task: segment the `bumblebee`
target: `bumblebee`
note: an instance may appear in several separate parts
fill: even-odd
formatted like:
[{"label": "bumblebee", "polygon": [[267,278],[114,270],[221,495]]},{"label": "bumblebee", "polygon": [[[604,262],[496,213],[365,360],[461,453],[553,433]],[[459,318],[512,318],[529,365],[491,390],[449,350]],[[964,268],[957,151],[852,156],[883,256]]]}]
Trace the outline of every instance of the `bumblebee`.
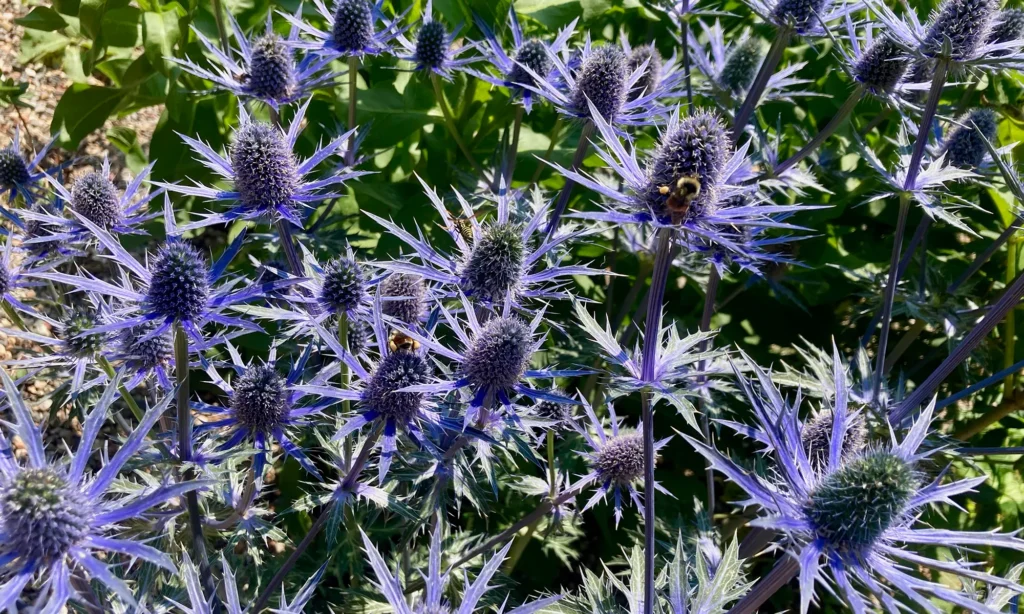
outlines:
[{"label": "bumblebee", "polygon": [[674,188],[667,185],[660,186],[658,190],[661,195],[668,197],[665,202],[665,206],[673,216],[684,217],[688,212],[693,201],[701,195],[701,183],[699,177],[689,175],[680,177],[676,182]]},{"label": "bumblebee", "polygon": [[388,344],[391,352],[395,352],[400,350],[411,351],[417,351],[421,346],[419,342],[398,330],[393,330],[389,338]]}]

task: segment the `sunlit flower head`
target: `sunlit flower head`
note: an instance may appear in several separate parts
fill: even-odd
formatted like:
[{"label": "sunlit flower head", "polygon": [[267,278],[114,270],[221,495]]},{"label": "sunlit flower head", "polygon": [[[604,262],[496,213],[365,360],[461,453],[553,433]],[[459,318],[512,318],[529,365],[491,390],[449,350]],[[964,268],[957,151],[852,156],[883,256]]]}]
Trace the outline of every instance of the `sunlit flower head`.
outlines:
[{"label": "sunlit flower head", "polygon": [[999,120],[995,112],[989,109],[979,109],[969,113],[966,117],[959,120],[959,125],[952,128],[944,144],[947,160],[950,165],[959,168],[973,169],[981,166],[983,162],[989,153],[985,141],[993,142],[996,136]]},{"label": "sunlit flower head", "polygon": [[471,63],[479,61],[479,57],[475,55],[476,43],[464,43],[459,37],[461,26],[450,32],[443,22],[436,19],[433,13],[432,0],[428,0],[422,14],[422,21],[411,38],[401,33],[396,38],[404,49],[404,54],[396,56],[402,59],[413,63],[416,70],[434,74],[446,80],[451,80],[455,71],[462,70]]},{"label": "sunlit flower head", "polygon": [[[0,149],[0,188],[8,193],[7,206],[12,205],[19,194],[29,207],[36,199],[46,177],[59,171],[65,165],[61,165],[45,170],[41,170],[41,165],[60,135],[55,136],[37,153],[30,158],[26,158],[22,151],[19,128],[15,127],[14,135],[9,146]],[[18,225],[19,219],[6,207],[0,207],[0,212]]]},{"label": "sunlit flower head", "polygon": [[827,29],[836,21],[862,8],[862,3],[843,0],[746,0],[746,4],[760,17],[780,29],[785,29],[802,36],[825,36]]},{"label": "sunlit flower head", "polygon": [[383,14],[383,0],[335,0],[332,9],[322,0],[314,0],[317,11],[326,23],[326,30],[320,30],[302,19],[300,12],[295,15],[281,14],[294,26],[311,37],[312,41],[296,41],[293,46],[310,50],[325,58],[374,56],[391,52],[394,40],[407,29],[400,25],[408,10],[390,20]]}]

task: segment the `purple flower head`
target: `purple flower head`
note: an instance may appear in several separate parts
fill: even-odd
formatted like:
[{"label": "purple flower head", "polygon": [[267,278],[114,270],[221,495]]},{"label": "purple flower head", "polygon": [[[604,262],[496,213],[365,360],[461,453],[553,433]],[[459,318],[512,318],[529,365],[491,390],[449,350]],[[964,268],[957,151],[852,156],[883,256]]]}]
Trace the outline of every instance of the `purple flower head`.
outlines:
[{"label": "purple flower head", "polygon": [[746,4],[760,17],[780,29],[787,29],[800,36],[825,36],[832,23],[862,8],[862,4],[858,2],[823,0],[747,0]]},{"label": "purple flower head", "polygon": [[391,52],[393,41],[407,29],[399,25],[408,10],[392,19],[386,18],[383,13],[383,0],[335,0],[333,9],[329,9],[324,0],[314,0],[317,11],[326,23],[327,28],[321,31],[304,21],[299,12],[294,16],[282,14],[292,25],[313,38],[312,42],[296,41],[295,46],[311,50],[320,56],[326,58],[374,56]]},{"label": "purple flower head", "polygon": [[[413,607],[409,605],[397,574],[393,575],[384,559],[366,534],[361,531],[363,542],[367,557],[376,577],[375,586],[385,598],[395,614],[472,614],[477,611],[479,602],[491,588],[490,581],[499,568],[511,546],[511,541],[485,564],[472,583],[468,582],[460,604],[449,603],[444,597],[453,570],[442,572],[441,566],[442,554],[442,541],[441,528],[437,527],[431,534],[424,593]],[[532,614],[561,599],[561,595],[554,595],[533,601],[511,610],[506,614]]]},{"label": "purple flower head", "polygon": [[199,185],[166,184],[171,191],[231,205],[227,211],[205,215],[202,220],[183,226],[183,231],[241,219],[273,223],[281,218],[301,228],[303,211],[316,203],[339,197],[338,193],[324,189],[336,190],[348,180],[367,173],[363,171],[341,171],[319,180],[307,178],[320,163],[333,156],[344,154],[345,144],[355,131],[350,131],[321,147],[307,160],[298,160],[294,151],[309,99],[299,109],[286,130],[254,120],[243,106],[239,106],[240,122],[227,157],[221,156],[200,140],[180,135],[200,157],[203,164],[234,185],[230,191]]},{"label": "purple flower head", "polygon": [[[965,562],[936,561],[915,551],[915,547],[938,545],[969,550],[981,544],[1024,551],[1024,541],[1011,534],[921,528],[916,520],[929,505],[943,503],[956,506],[951,497],[973,491],[985,477],[943,483],[946,470],[930,481],[922,470],[935,450],[921,450],[929,430],[934,402],[925,409],[900,441],[893,432],[881,441],[864,444],[862,426],[848,407],[849,391],[842,361],[835,349],[833,359],[835,389],[827,400],[830,407],[805,422],[799,418],[799,403],[790,404],[775,385],[770,374],[751,364],[761,389],[757,392],[737,367],[735,375],[758,421],[755,427],[738,426],[737,430],[761,445],[772,458],[774,471],[762,476],[745,469],[719,451],[687,436],[689,443],[748,495],[743,504],[756,506],[762,514],[756,524],[780,532],[791,555],[799,559],[801,613],[806,613],[815,596],[815,584],[829,582],[856,613],[872,611],[876,599],[885,611],[895,613],[908,607],[907,602],[925,609],[933,608],[930,598],[936,598],[971,612],[990,612],[981,604],[911,570],[928,568],[969,579],[980,579],[1019,589],[1023,588],[981,571]],[[830,416],[827,454],[812,445],[822,442],[824,414]]]},{"label": "purple flower head", "polygon": [[330,59],[311,55],[295,63],[295,49],[305,46],[299,38],[300,28],[295,24],[301,15],[301,8],[291,20],[292,27],[287,38],[282,38],[273,31],[272,13],[268,12],[264,33],[250,39],[244,35],[230,11],[228,17],[235,41],[235,46],[222,50],[194,27],[193,32],[209,55],[211,68],[207,69],[190,60],[170,57],[166,59],[177,64],[189,73],[212,82],[219,89],[228,91],[240,98],[251,98],[262,101],[274,109],[293,103],[308,96],[316,89],[332,82],[336,74],[329,71]]},{"label": "purple flower head", "polygon": [[407,326],[414,326],[426,315],[429,291],[423,278],[413,274],[397,272],[390,274],[382,280],[379,286],[379,291],[382,296],[382,309],[383,315]]},{"label": "purple flower head", "polygon": [[9,451],[0,458],[0,558],[5,562],[0,574],[0,608],[12,609],[28,588],[38,589],[36,600],[44,612],[60,612],[70,599],[78,599],[71,582],[72,575],[99,582],[113,592],[125,606],[138,607],[133,590],[104,562],[119,556],[145,561],[174,573],[176,568],[168,556],[155,548],[124,536],[124,528],[128,521],[141,521],[147,511],[204,485],[200,482],[151,485],[129,490],[113,487],[123,467],[148,442],[147,435],[169,404],[170,396],[151,408],[113,456],[105,459],[100,470],[94,473],[88,467],[93,448],[120,384],[115,377],[85,419],[78,449],[66,462],[47,459],[41,432],[34,422],[17,386],[5,372],[0,372],[13,421],[9,426],[27,447],[27,462],[22,464],[10,453],[11,443],[0,433],[0,448]]},{"label": "purple flower head", "polygon": [[[19,130],[16,126],[11,144],[0,150],[0,188],[8,194],[7,205],[11,206],[17,196],[21,195],[26,205],[31,206],[35,201],[37,193],[46,177],[60,170],[64,164],[44,171],[39,167],[59,137],[58,133],[37,153],[30,158],[23,157]],[[0,212],[17,225],[23,226],[17,216],[6,207],[0,207]]]},{"label": "purple flower head", "polygon": [[367,300],[366,283],[365,275],[360,264],[350,257],[342,257],[332,260],[323,270],[319,298],[320,303],[329,310],[336,312],[352,313],[357,311]]},{"label": "purple flower head", "polygon": [[132,373],[132,377],[125,385],[127,390],[131,390],[152,375],[164,390],[172,390],[173,384],[169,375],[174,367],[173,335],[169,330],[157,335],[152,334],[161,324],[156,321],[149,321],[134,327],[123,329],[117,336],[114,358],[123,362],[125,369]]},{"label": "purple flower head", "polygon": [[991,142],[995,140],[998,126],[998,118],[993,110],[987,109],[980,109],[973,111],[960,121],[961,125],[957,126],[951,131],[945,144],[946,157],[950,165],[959,168],[972,169],[981,166],[988,153],[988,149],[985,141]]},{"label": "purple flower head", "polygon": [[464,70],[467,65],[479,60],[479,56],[466,54],[476,50],[476,43],[463,45],[457,41],[461,26],[450,33],[444,23],[433,18],[432,1],[428,0],[422,15],[422,22],[411,40],[403,34],[399,34],[396,38],[405,50],[404,54],[396,57],[414,63],[417,70],[435,74],[444,79],[451,80],[455,70]]},{"label": "purple flower head", "polygon": [[1024,9],[1018,9],[1006,8],[999,12],[995,20],[988,39],[988,43],[1008,43],[1020,40],[1024,37]]},{"label": "purple flower head", "polygon": [[999,0],[945,0],[933,17],[931,23],[921,44],[921,52],[928,57],[948,56],[961,61],[971,58],[986,41],[999,8]]},{"label": "purple flower head", "polygon": [[[862,42],[857,35],[852,20],[847,18],[847,30],[852,52],[846,57],[854,79],[865,87],[870,93],[884,98],[890,96],[898,90],[911,63],[911,58],[893,37],[883,34],[875,36],[870,28],[866,31],[866,39]],[[845,56],[847,51],[843,50]]]}]

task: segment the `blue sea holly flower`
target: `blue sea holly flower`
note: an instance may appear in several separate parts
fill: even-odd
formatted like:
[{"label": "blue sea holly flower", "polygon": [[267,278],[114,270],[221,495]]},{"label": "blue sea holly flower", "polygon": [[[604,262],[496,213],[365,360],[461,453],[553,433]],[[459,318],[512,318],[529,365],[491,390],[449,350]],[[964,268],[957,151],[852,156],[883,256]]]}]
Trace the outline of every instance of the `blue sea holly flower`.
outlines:
[{"label": "blue sea holly flower", "polygon": [[[850,416],[846,378],[837,350],[833,360],[836,388],[831,396],[830,429],[822,429],[815,420],[801,421],[798,406],[789,404],[766,372],[751,364],[761,389],[756,392],[737,367],[735,375],[756,417],[757,425],[747,429],[750,437],[762,444],[774,470],[764,475],[747,470],[714,448],[687,436],[688,442],[747,495],[744,505],[755,506],[762,514],[755,524],[782,534],[789,555],[799,560],[800,612],[807,613],[819,582],[836,590],[855,613],[868,612],[881,608],[892,614],[908,610],[912,605],[927,611],[936,611],[932,597],[967,611],[991,613],[991,609],[959,592],[921,575],[926,570],[1009,587],[1022,592],[1024,587],[981,571],[966,562],[937,560],[915,550],[919,547],[955,548],[964,553],[982,545],[1024,552],[1024,541],[1011,534],[925,528],[918,524],[919,517],[932,504],[956,505],[952,497],[972,492],[986,477],[944,482],[945,470],[933,479],[925,478],[924,465],[937,448],[922,450],[932,419],[934,400],[922,412],[900,441],[894,433],[878,442],[869,442],[859,450],[849,450]],[[808,440],[827,444],[827,459],[816,465],[808,451]]]},{"label": "blue sea holly flower", "polygon": [[[189,600],[189,607],[174,601],[170,601],[184,614],[212,614],[223,610],[214,607],[216,595],[205,596],[199,572],[186,551],[183,555],[179,576],[183,581]],[[289,614],[301,614],[315,594],[316,588],[322,579],[327,567],[326,561],[316,573],[307,579],[290,601],[282,593],[276,611]],[[234,574],[222,552],[220,559],[223,576],[223,590],[225,599],[219,602],[226,610],[226,614],[244,614],[248,608],[243,603]]]},{"label": "blue sea holly flower", "polygon": [[993,43],[1005,43],[1024,38],[1024,9],[1005,8],[999,12],[991,29],[989,35],[988,42]]},{"label": "blue sea holly flower", "polygon": [[826,36],[832,23],[852,13],[864,8],[861,2],[842,0],[837,1],[831,0],[746,0],[746,4],[760,17],[780,29],[787,29],[800,36]]},{"label": "blue sea holly flower", "polygon": [[[435,289],[438,294],[453,297],[462,292],[474,301],[487,306],[502,302],[510,295],[515,307],[524,307],[526,300],[569,298],[562,285],[572,275],[590,275],[605,274],[602,270],[580,265],[562,265],[549,258],[571,241],[592,233],[595,229],[566,227],[551,237],[545,236],[544,225],[551,204],[542,201],[539,192],[534,192],[529,202],[518,191],[502,189],[497,194],[484,197],[484,206],[474,208],[459,192],[455,194],[463,212],[460,218],[449,213],[439,195],[421,180],[427,195],[444,222],[444,228],[458,248],[458,255],[449,255],[429,244],[417,228],[418,238],[389,220],[364,212],[412,248],[420,264],[403,260],[378,264],[381,268],[418,276],[437,285]],[[527,221],[517,222],[512,214],[522,208],[529,209]],[[483,212],[493,206],[497,215],[484,219]]]},{"label": "blue sea holly flower", "polygon": [[370,290],[380,282],[380,278],[371,276],[372,268],[366,264],[357,260],[351,246],[347,246],[345,253],[321,265],[311,253],[305,252],[303,262],[307,279],[300,285],[310,293],[308,298],[296,297],[295,302],[307,301],[315,306],[315,310],[318,314],[314,321],[321,322],[328,316],[344,314],[351,320],[367,318],[370,313],[372,301]]},{"label": "blue sea holly flower", "polygon": [[[622,518],[622,503],[625,495],[632,501],[638,510],[643,510],[643,503],[635,484],[643,482],[644,466],[644,449],[642,423],[636,430],[624,429],[611,403],[607,405],[610,418],[610,434],[585,398],[580,397],[591,426],[577,424],[576,428],[585,439],[589,449],[578,453],[587,461],[588,471],[571,488],[578,490],[592,484],[598,485],[596,491],[581,511],[586,511],[605,499],[610,493],[613,497],[614,513],[617,528]],[[668,444],[670,437],[655,442],[655,453]],[[672,498],[671,494],[655,481],[654,486],[656,490]]]},{"label": "blue sea holly flower", "polygon": [[[476,578],[470,583],[467,578],[462,598],[459,604],[450,603],[444,598],[453,570],[442,571],[442,539],[440,525],[432,531],[428,559],[428,570],[424,576],[425,584],[423,594],[412,607],[408,603],[397,573],[393,574],[379,552],[366,534],[360,530],[368,560],[376,577],[374,584],[396,614],[475,614],[481,599],[491,590],[490,581],[505,559],[512,542],[505,545],[496,555],[486,562]],[[532,601],[511,610],[506,614],[533,614],[560,600],[562,595],[553,595]]]},{"label": "blue sea holly flower", "polygon": [[292,21],[292,27],[287,38],[280,37],[273,29],[272,12],[268,12],[264,34],[251,39],[245,36],[233,16],[228,11],[228,20],[235,39],[235,46],[222,50],[193,26],[193,33],[209,54],[210,70],[191,60],[168,57],[164,59],[179,65],[187,72],[214,83],[217,89],[229,91],[239,98],[250,98],[262,101],[274,110],[307,97],[318,88],[332,84],[337,75],[329,70],[330,58],[308,55],[296,64],[294,50],[304,45],[299,38],[300,29],[294,21],[301,19],[301,6]]},{"label": "blue sea holly flower", "polygon": [[[23,262],[17,264],[13,258],[14,252],[13,234],[8,234],[7,240],[4,245],[2,255],[0,255],[0,299],[15,309],[31,316],[38,317],[35,310],[15,296],[16,291],[37,286],[38,282],[30,281]],[[34,270],[44,270],[54,267],[56,263],[39,264]]]},{"label": "blue sea holly flower", "polygon": [[152,376],[165,391],[174,387],[169,374],[173,373],[174,365],[173,335],[170,330],[154,335],[154,331],[161,326],[159,321],[151,321],[132,327],[123,329],[117,334],[113,359],[121,361],[125,370],[132,375],[125,385],[126,389],[131,390]]},{"label": "blue sea holly flower", "polygon": [[[24,157],[20,140],[20,131],[16,126],[11,144],[7,147],[0,149],[0,188],[8,192],[8,206],[12,205],[17,196],[21,195],[26,205],[30,206],[34,201],[45,177],[58,171],[65,165],[61,165],[44,171],[40,167],[50,150],[59,138],[59,134],[53,137],[40,151],[30,158]],[[0,211],[5,217],[20,225],[18,218],[5,207],[0,207]]]},{"label": "blue sea holly flower", "polygon": [[392,42],[407,29],[400,26],[409,9],[392,19],[388,19],[383,12],[383,0],[334,0],[333,9],[329,9],[324,0],[314,0],[314,5],[327,26],[326,30],[317,29],[302,19],[300,10],[294,16],[282,14],[293,26],[314,39],[309,42],[300,40],[293,43],[294,47],[310,50],[325,58],[376,56],[392,51]]},{"label": "blue sea holly flower", "polygon": [[334,173],[315,181],[307,177],[322,162],[335,155],[344,156],[345,144],[356,130],[350,130],[317,150],[310,158],[300,161],[293,152],[310,98],[299,109],[286,130],[253,119],[243,106],[239,107],[239,124],[227,157],[221,156],[200,140],[181,134],[181,138],[200,156],[200,161],[223,179],[232,183],[232,190],[224,190],[200,185],[166,184],[171,191],[229,205],[226,211],[204,215],[201,220],[184,226],[182,231],[218,224],[228,223],[238,219],[272,223],[281,219],[302,228],[304,210],[319,202],[340,197],[335,191],[347,181],[368,172],[351,170]]},{"label": "blue sea holly flower", "polygon": [[[122,557],[149,562],[174,574],[176,567],[168,556],[155,548],[124,535],[126,524],[143,521],[147,512],[205,484],[200,482],[141,484],[128,495],[126,489],[112,488],[126,463],[149,441],[147,436],[170,403],[170,395],[148,410],[139,424],[112,456],[104,458],[100,469],[94,473],[88,469],[92,451],[118,390],[117,378],[107,386],[98,402],[85,417],[77,452],[60,461],[47,458],[42,437],[17,387],[4,370],[0,371],[13,423],[5,423],[24,445],[28,456],[24,464],[14,458],[11,442],[0,432],[0,514],[0,597],[0,609],[14,610],[25,592],[32,589],[36,612],[60,613],[70,599],[79,600],[79,591],[72,587],[72,575],[108,587],[125,605],[139,607],[132,589],[107,565],[111,559]],[[174,514],[178,506],[170,506],[166,512]]]},{"label": "blue sea holly flower", "polygon": [[851,17],[846,16],[846,45],[839,45],[838,48],[844,59],[844,70],[869,93],[895,106],[904,105],[908,101],[912,101],[920,92],[921,85],[907,75],[912,69],[913,55],[905,50],[897,40],[882,30],[878,30],[870,25],[860,30]]},{"label": "blue sea holly flower", "polygon": [[491,84],[507,88],[512,97],[520,97],[527,113],[531,111],[536,95],[522,84],[534,85],[536,81],[531,73],[542,76],[546,79],[555,79],[554,66],[550,56],[554,54],[563,54],[567,52],[567,42],[573,35],[578,18],[560,30],[554,41],[548,43],[538,38],[526,38],[516,14],[514,6],[510,6],[508,20],[513,42],[512,49],[507,53],[504,49],[502,42],[492,29],[478,16],[474,16],[476,24],[485,35],[487,46],[481,46],[485,59],[494,66],[500,76],[495,77],[489,72],[466,68],[465,71]]},{"label": "blue sea holly flower", "polygon": [[[288,430],[309,425],[308,418],[336,401],[330,398],[304,402],[307,392],[298,389],[311,354],[311,346],[307,346],[283,375],[277,365],[283,361],[275,360],[276,348],[271,351],[270,361],[266,363],[244,362],[236,349],[227,341],[227,350],[233,361],[227,367],[233,371],[233,377],[227,379],[220,374],[215,364],[204,360],[205,369],[212,383],[228,395],[225,407],[194,400],[192,405],[197,411],[212,414],[210,421],[196,427],[197,433],[213,430],[225,430],[227,440],[217,448],[222,452],[231,450],[245,443],[251,443],[256,449],[254,465],[256,475],[261,481],[268,454],[275,443],[315,478],[320,479],[320,474],[304,452],[288,434]],[[337,366],[319,369],[308,383],[313,386],[325,385],[338,371]]]},{"label": "blue sea holly flower", "polygon": [[626,73],[632,75],[639,71],[639,76],[627,91],[627,99],[653,96],[654,101],[665,102],[685,96],[685,73],[675,54],[668,59],[664,58],[653,44],[644,44],[633,47],[626,36],[620,37],[622,49],[626,59]]},{"label": "blue sea holly flower", "polygon": [[944,146],[948,163],[952,166],[960,168],[972,169],[980,167],[989,153],[986,141],[991,142],[995,140],[999,121],[994,111],[987,109],[978,109],[970,113],[959,121],[959,125],[953,128],[945,141]]},{"label": "blue sea holly flower", "polygon": [[458,37],[461,26],[450,32],[443,23],[434,18],[432,8],[432,0],[428,0],[424,9],[420,25],[412,39],[400,33],[396,38],[404,49],[404,54],[397,55],[398,58],[414,63],[416,70],[435,74],[444,79],[451,80],[455,70],[462,70],[468,65],[481,59],[476,55],[465,55],[476,50],[477,43],[462,44]]}]

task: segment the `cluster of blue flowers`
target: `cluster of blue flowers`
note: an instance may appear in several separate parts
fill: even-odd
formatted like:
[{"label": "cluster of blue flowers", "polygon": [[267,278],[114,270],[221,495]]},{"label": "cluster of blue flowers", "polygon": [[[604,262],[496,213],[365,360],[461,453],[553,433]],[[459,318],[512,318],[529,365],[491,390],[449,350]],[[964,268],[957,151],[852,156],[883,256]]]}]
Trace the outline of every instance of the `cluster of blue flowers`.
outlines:
[{"label": "cluster of blue flowers", "polygon": [[[631,504],[643,515],[644,545],[626,555],[633,569],[628,586],[614,575],[584,571],[581,592],[544,594],[507,610],[511,614],[547,611],[753,612],[777,589],[796,577],[801,612],[828,598],[857,612],[940,611],[939,601],[978,614],[999,611],[972,586],[1024,593],[1015,576],[980,570],[968,557],[980,546],[1024,552],[1024,541],[1011,533],[930,528],[921,518],[929,506],[954,506],[986,478],[953,478],[934,459],[956,454],[931,428],[938,385],[1024,295],[1019,278],[975,321],[947,361],[908,395],[886,382],[886,344],[899,284],[908,209],[920,205],[924,228],[937,221],[970,231],[957,210],[972,203],[955,192],[960,181],[983,177],[1024,198],[1024,190],[995,142],[1000,119],[992,109],[973,110],[940,129],[936,115],[943,88],[968,75],[1024,68],[1024,15],[990,0],[947,0],[926,23],[875,0],[748,0],[751,9],[777,32],[768,51],[750,31],[729,42],[717,17],[690,2],[660,8],[680,29],[680,53],[666,58],[653,45],[595,40],[571,23],[549,38],[528,36],[513,6],[505,31],[476,18],[483,40],[467,42],[426,3],[416,24],[370,0],[314,1],[316,15],[268,13],[265,29],[248,37],[228,14],[233,44],[193,33],[207,55],[175,64],[238,99],[238,121],[223,152],[196,136],[180,135],[217,182],[149,181],[152,163],[120,189],[107,162],[85,173],[73,159],[47,167],[55,140],[28,158],[16,134],[0,159],[7,237],[0,265],[0,296],[14,336],[44,349],[5,362],[21,379],[1,371],[5,420],[0,435],[0,610],[58,613],[74,601],[88,611],[260,612],[280,594],[279,611],[298,612],[313,603],[328,563],[298,583],[290,574],[322,532],[333,542],[343,530],[365,550],[374,589],[396,613],[471,614],[493,602],[491,580],[543,521],[554,534],[568,518],[610,501],[617,527]],[[900,118],[899,158],[883,161],[864,141],[855,142],[888,189],[869,198],[900,200],[900,221],[879,308],[878,368],[817,349],[815,407],[750,358],[717,346],[709,325],[721,276],[792,263],[786,244],[805,233],[800,216],[820,207],[807,195],[821,188],[808,161],[868,94]],[[304,239],[310,211],[345,195],[346,184],[372,172],[359,151],[365,130],[351,124],[304,159],[296,152],[313,94],[336,86],[338,60],[347,62],[352,106],[359,63],[390,54],[433,83],[445,121],[452,120],[439,82],[463,73],[506,91],[518,118],[494,169],[480,168],[454,130],[451,135],[479,174],[477,187],[444,195],[419,178],[440,228],[364,214],[404,246],[401,258],[371,261],[352,246],[330,254]],[[655,495],[679,497],[655,481],[655,462],[674,438],[655,439],[655,408],[664,402],[680,411],[690,428],[674,440],[707,458],[710,511],[717,511],[714,471],[736,484],[753,518],[746,541],[721,547],[712,529],[670,550],[656,539]],[[787,160],[755,114],[760,103],[815,96],[798,63],[776,70],[791,41],[829,38],[852,91],[834,118]],[[615,237],[616,248],[654,257],[640,340],[631,348],[617,322],[598,323],[579,287],[611,272],[574,258],[575,250],[598,235]],[[316,519],[273,577],[239,585],[224,553],[230,546],[261,563],[261,542],[283,541],[282,522],[261,503],[284,456],[297,461],[307,495],[294,505]],[[572,165],[549,164],[566,182],[554,196],[515,175],[519,121],[542,104],[583,127]],[[488,540],[468,545],[450,516],[465,503],[486,507],[481,481],[499,489],[522,457],[546,475],[523,487],[540,500],[535,511]],[[353,506],[369,504],[407,518],[428,545],[422,580],[393,572],[373,538],[350,521]],[[43,372],[71,375],[65,400],[84,408],[76,451],[46,443],[19,386]],[[701,272],[708,301],[699,331],[685,334],[663,301],[672,268]],[[746,581],[742,561],[757,542],[781,553],[773,571],[759,582]],[[749,440],[768,464],[744,462],[716,443],[733,435]],[[262,240],[284,260],[240,267],[245,247]],[[212,256],[194,239],[228,224],[237,232]],[[585,357],[559,353],[569,328],[586,332]],[[640,422],[619,418],[614,407],[633,396],[642,402]],[[555,445],[571,449],[587,470],[570,472],[556,460]],[[475,577],[458,580],[457,568],[492,550]],[[252,333],[269,340],[257,354],[238,340]],[[962,579],[970,590],[941,582],[927,570]],[[174,203],[188,198],[207,210],[194,215]],[[925,552],[934,545],[957,552],[950,561]],[[582,161],[591,148],[601,163],[584,171]],[[587,190],[594,202],[571,198],[573,189]]]}]

